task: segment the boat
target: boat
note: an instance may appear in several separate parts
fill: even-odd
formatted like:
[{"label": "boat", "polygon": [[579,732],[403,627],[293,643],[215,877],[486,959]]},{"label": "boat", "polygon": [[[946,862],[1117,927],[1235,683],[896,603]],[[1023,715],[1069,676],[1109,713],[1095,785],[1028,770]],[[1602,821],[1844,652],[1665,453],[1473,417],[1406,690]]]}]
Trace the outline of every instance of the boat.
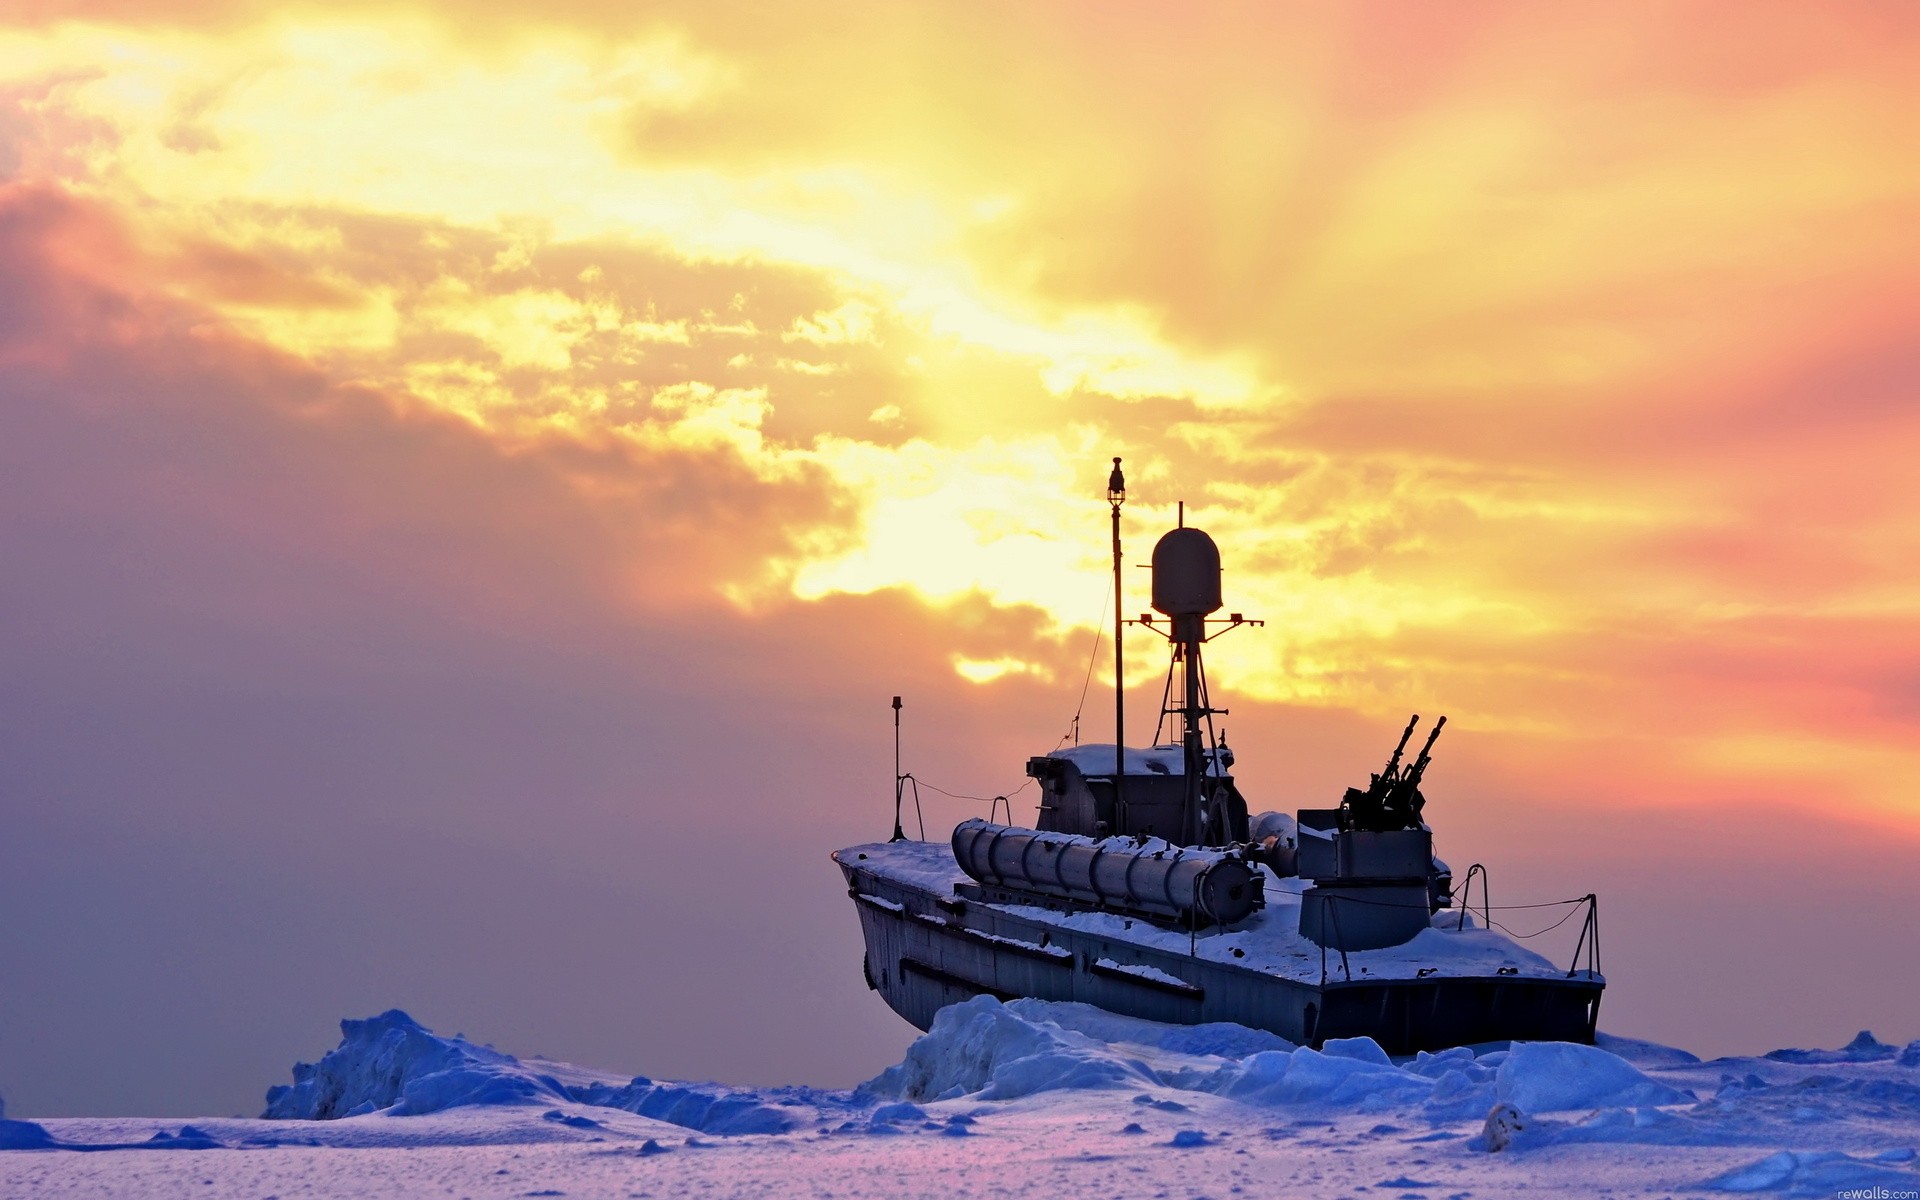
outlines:
[{"label": "boat", "polygon": [[[1119,599],[1124,476],[1115,457],[1107,494],[1112,509],[1116,648],[1127,623],[1165,637],[1172,652],[1154,746],[1125,746],[1123,681],[1115,670],[1115,743],[1066,746],[1028,760],[1025,773],[1040,789],[1038,817],[1030,828],[976,818],[960,822],[945,842],[910,839],[901,828],[902,803],[918,782],[899,765],[900,697],[894,697],[895,749],[894,829],[890,839],[834,851],[862,927],[865,980],[901,1018],[926,1031],[942,1008],[982,995],[1086,1003],[1117,1013],[1169,1023],[1234,1022],[1317,1048],[1334,1039],[1367,1037],[1393,1055],[1521,1040],[1593,1042],[1602,992],[1595,895],[1523,907],[1530,917],[1579,922],[1570,966],[1562,966],[1520,945],[1488,901],[1484,868],[1470,867],[1457,906],[1452,870],[1435,855],[1422,785],[1446,717],[1433,724],[1412,762],[1404,756],[1421,718],[1411,719],[1385,766],[1327,808],[1252,814],[1232,775],[1236,754],[1215,729],[1202,649],[1222,633],[1260,625],[1236,612],[1224,617],[1221,553],[1211,536],[1181,519],[1153,547],[1152,612],[1123,623]],[[1475,879],[1481,884],[1478,911],[1467,906]],[[1159,742],[1170,717],[1178,740]]]}]

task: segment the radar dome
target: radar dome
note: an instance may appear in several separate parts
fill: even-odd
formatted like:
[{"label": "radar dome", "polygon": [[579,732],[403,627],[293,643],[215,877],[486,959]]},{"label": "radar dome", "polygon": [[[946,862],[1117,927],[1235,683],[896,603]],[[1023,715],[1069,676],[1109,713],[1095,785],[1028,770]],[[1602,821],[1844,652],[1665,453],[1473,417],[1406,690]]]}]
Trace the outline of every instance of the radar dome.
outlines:
[{"label": "radar dome", "polygon": [[1198,528],[1180,527],[1168,532],[1157,542],[1152,555],[1152,603],[1156,610],[1169,616],[1205,616],[1222,608],[1221,560],[1218,547],[1210,536]]}]

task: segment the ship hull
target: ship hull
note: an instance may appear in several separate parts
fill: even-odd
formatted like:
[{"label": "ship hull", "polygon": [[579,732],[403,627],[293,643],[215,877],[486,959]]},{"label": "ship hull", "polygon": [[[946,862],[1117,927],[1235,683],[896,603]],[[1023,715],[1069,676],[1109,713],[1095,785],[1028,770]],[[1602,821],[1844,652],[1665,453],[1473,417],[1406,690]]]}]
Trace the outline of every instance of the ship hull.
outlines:
[{"label": "ship hull", "polygon": [[1603,983],[1598,978],[1437,974],[1415,979],[1343,979],[1337,953],[1330,960],[1330,976],[1311,983],[1028,918],[1001,906],[938,893],[851,864],[837,857],[858,912],[866,947],[866,980],[901,1017],[925,1031],[941,1008],[981,995],[1088,1003],[1118,1013],[1168,1023],[1232,1022],[1272,1032],[1297,1044],[1318,1046],[1333,1038],[1368,1036],[1393,1055],[1505,1040],[1593,1041]]}]

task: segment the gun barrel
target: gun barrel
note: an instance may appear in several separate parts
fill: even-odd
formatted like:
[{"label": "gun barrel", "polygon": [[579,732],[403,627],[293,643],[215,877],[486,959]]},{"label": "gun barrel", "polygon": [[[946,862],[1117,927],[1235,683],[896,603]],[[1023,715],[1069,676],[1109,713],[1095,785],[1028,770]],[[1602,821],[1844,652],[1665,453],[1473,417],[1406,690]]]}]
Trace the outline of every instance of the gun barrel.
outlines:
[{"label": "gun barrel", "polygon": [[1417,713],[1412,716],[1399,741],[1383,773],[1383,778],[1391,778],[1399,766],[1404,750],[1420,718]]},{"label": "gun barrel", "polygon": [[1408,779],[1416,785],[1430,762],[1430,752],[1446,723],[1447,718],[1443,714],[1433,728],[1416,761],[1408,773]]}]

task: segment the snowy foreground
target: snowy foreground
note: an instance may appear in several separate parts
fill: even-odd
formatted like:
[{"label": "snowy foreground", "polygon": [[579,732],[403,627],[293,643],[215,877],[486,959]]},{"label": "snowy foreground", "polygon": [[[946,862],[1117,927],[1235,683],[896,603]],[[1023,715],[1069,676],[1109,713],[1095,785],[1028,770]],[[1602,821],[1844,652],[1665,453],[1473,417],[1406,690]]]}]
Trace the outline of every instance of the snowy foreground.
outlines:
[{"label": "snowy foreground", "polygon": [[1920,1041],[1899,1049],[1864,1034],[1844,1048],[1702,1062],[1680,1051],[1604,1036],[1602,1048],[1543,1042],[1475,1053],[1464,1049],[1393,1062],[1365,1038],[1308,1050],[1238,1026],[1167,1027],[1082,1006],[983,998],[948,1009],[900,1063],[851,1093],[800,1088],[750,1089],[629,1079],[435,1036],[398,1011],[344,1024],[341,1046],[269,1093],[263,1119],[177,1122],[131,1119],[6,1120],[0,1110],[0,1197],[189,1196],[202,1197],[433,1196],[1227,1197],[1231,1196],[1484,1197],[1521,1193],[1603,1195],[1750,1193],[1894,1200],[1920,1196]]}]

